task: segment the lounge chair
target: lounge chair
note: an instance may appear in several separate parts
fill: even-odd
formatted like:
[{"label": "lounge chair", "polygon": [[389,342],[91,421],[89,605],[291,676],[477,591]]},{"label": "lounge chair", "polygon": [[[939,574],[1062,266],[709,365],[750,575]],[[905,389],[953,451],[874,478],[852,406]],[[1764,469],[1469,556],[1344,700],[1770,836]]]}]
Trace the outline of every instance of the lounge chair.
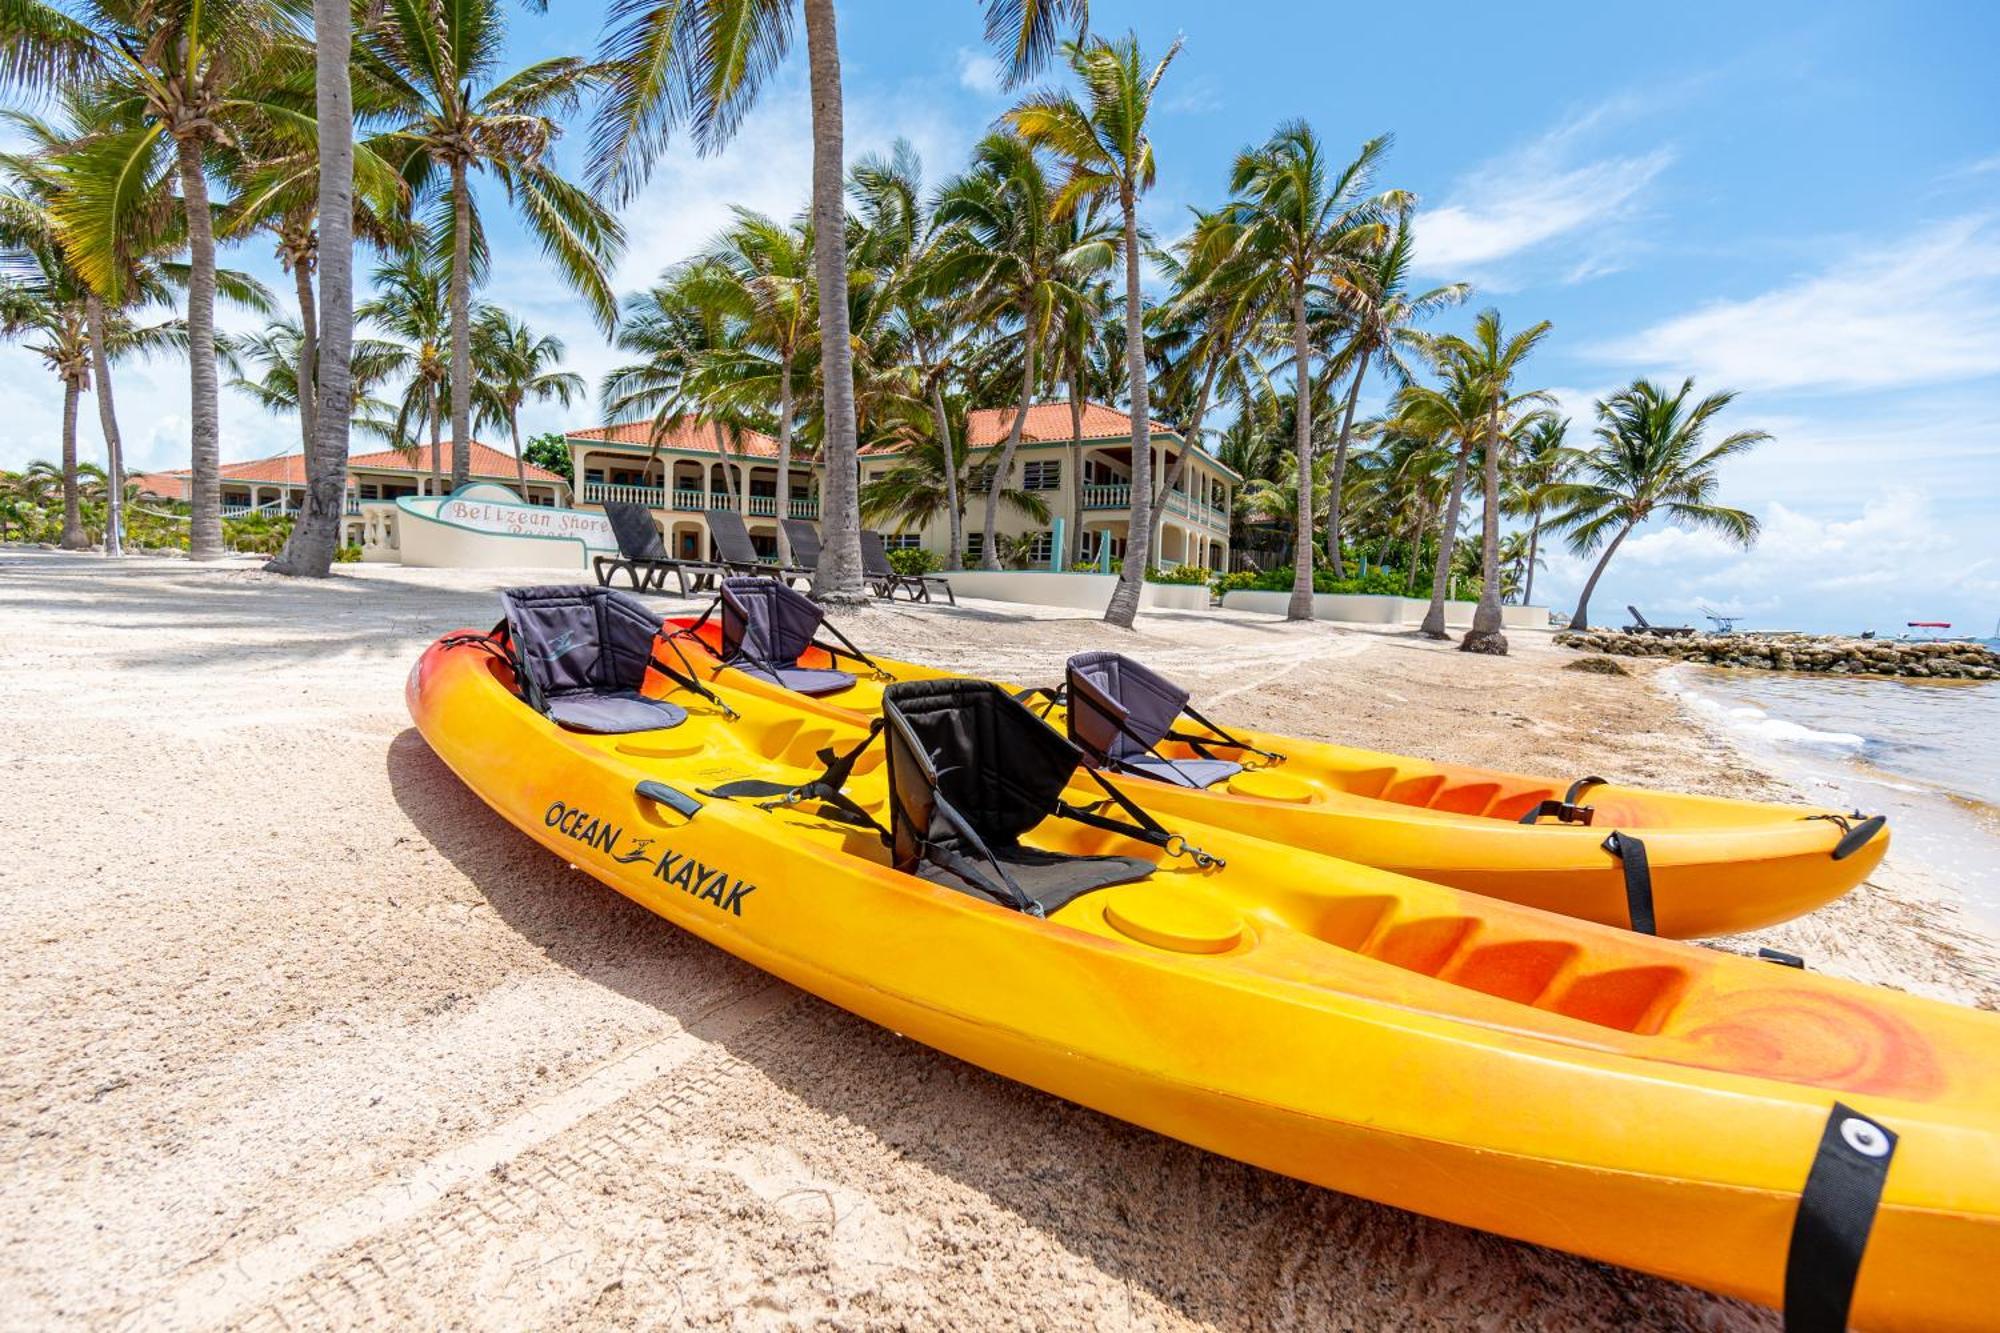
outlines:
[{"label": "lounge chair", "polygon": [[[1243,772],[1242,763],[1216,758],[1213,751],[1221,748],[1259,755],[1276,763],[1282,756],[1247,745],[1190,707],[1188,691],[1129,657],[1106,649],[1073,655],[1066,664],[1065,694],[1069,737],[1093,764],[1190,788],[1207,788]],[[1195,751],[1197,758],[1170,758],[1157,751],[1162,741],[1179,741]],[[1181,733],[1173,728],[1183,714],[1205,730],[1200,733]]]},{"label": "lounge chair", "polygon": [[722,701],[696,680],[684,657],[679,671],[656,653],[664,622],[634,596],[603,586],[542,586],[511,589],[502,592],[505,619],[492,637],[513,672],[525,701],[566,730],[597,734],[618,734],[674,728],[686,720],[686,710],[677,705],[641,693],[648,669],[659,671],[684,688],[719,705]]},{"label": "lounge chair", "polygon": [[741,515],[731,511],[710,511],[706,514],[711,541],[721,564],[728,566],[731,573],[758,575],[782,580],[788,584],[794,580],[810,580],[813,571],[796,565],[781,566],[774,562],[764,560],[757,552]]},{"label": "lounge chair", "polygon": [[795,566],[816,572],[822,548],[818,531],[814,524],[807,520],[786,518],[781,521],[781,526],[786,538],[792,562]]},{"label": "lounge chair", "polygon": [[889,560],[886,545],[880,533],[872,530],[863,530],[860,535],[864,577],[879,596],[893,600],[896,591],[901,590],[907,593],[913,601],[931,602],[933,590],[941,590],[951,605],[955,606],[955,595],[948,579],[937,575],[907,575],[897,572]]},{"label": "lounge chair", "polygon": [[[840,692],[854,685],[856,676],[840,669],[803,666],[801,660],[808,649],[817,648],[833,660],[844,658],[878,671],[874,663],[825,618],[825,612],[809,598],[777,580],[742,575],[722,580],[719,597],[722,660],[732,667],[792,691],[814,697]],[[824,627],[839,643],[827,643],[818,637]]]},{"label": "lounge chair", "polygon": [[673,572],[682,595],[689,594],[691,573],[694,589],[701,589],[725,572],[721,566],[703,561],[685,561],[669,556],[647,508],[630,502],[606,501],[603,507],[619,547],[619,556],[596,556],[593,563],[598,585],[608,587],[619,570],[625,570],[635,591],[665,591],[665,576]]},{"label": "lounge chair", "polygon": [[1625,627],[1623,632],[1631,634],[1647,634],[1663,637],[1675,637],[1692,635],[1697,632],[1693,626],[1655,626],[1648,621],[1635,605],[1628,604],[1627,608],[1635,623]]}]

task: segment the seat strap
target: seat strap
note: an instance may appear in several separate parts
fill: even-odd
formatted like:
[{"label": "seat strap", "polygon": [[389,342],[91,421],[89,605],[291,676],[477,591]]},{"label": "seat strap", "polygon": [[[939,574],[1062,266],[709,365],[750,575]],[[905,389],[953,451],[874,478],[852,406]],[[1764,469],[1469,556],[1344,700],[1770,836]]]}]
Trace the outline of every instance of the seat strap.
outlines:
[{"label": "seat strap", "polygon": [[815,637],[811,644],[835,659],[842,656],[866,665],[881,682],[893,682],[897,678],[864,653],[843,633],[831,621],[823,620],[821,626],[837,640],[841,647],[825,643]]},{"label": "seat strap", "polygon": [[1188,856],[1202,869],[1226,867],[1226,860],[1188,842],[1184,835],[1171,832],[1096,769],[1085,766],[1084,770],[1130,818],[1130,822],[1114,819],[1089,809],[1058,800],[1055,813],[1060,817],[1132,838],[1163,849],[1171,857]]},{"label": "seat strap", "polygon": [[1182,712],[1213,734],[1205,737],[1197,737],[1170,731],[1166,738],[1189,744],[1205,757],[1210,757],[1201,747],[1202,742],[1212,745],[1219,743],[1223,746],[1258,755],[1273,764],[1283,763],[1286,758],[1284,754],[1249,745],[1202,714],[1191,703],[1184,706]]},{"label": "seat strap", "polygon": [[473,646],[485,652],[508,667],[520,689],[523,700],[539,713],[548,714],[548,701],[531,673],[525,672],[513,647],[507,621],[503,617],[488,634],[467,634],[447,636],[439,641],[442,647]]},{"label": "seat strap", "polygon": [[1574,806],[1582,792],[1592,786],[1609,785],[1607,779],[1593,775],[1579,778],[1570,785],[1562,799],[1563,804]]},{"label": "seat strap", "polygon": [[1636,932],[1649,935],[1657,935],[1652,882],[1646,848],[1642,840],[1630,834],[1613,831],[1604,842],[1602,847],[1620,861],[1623,873],[1630,928]]},{"label": "seat strap", "polygon": [[737,720],[739,716],[733,708],[711,689],[699,681],[695,670],[674,641],[678,634],[661,636],[655,641],[664,643],[673,653],[682,668],[677,670],[662,659],[656,650],[651,654],[649,664],[655,670],[666,676],[679,686],[707,699],[718,707],[731,720]]},{"label": "seat strap", "polygon": [[1537,824],[1541,819],[1552,816],[1557,818],[1564,824],[1590,825],[1594,817],[1594,806],[1576,805],[1560,799],[1550,798],[1543,800],[1519,819],[1520,825],[1529,826]]},{"label": "seat strap", "polygon": [[804,784],[792,786],[763,779],[740,779],[700,789],[701,794],[728,800],[740,798],[771,798],[760,802],[760,808],[771,809],[816,801],[833,808],[843,821],[874,830],[887,845],[892,839],[891,833],[864,808],[845,794],[843,788],[860,756],[882,734],[883,722],[879,717],[871,721],[867,736],[843,754],[829,747],[819,750],[817,756],[826,767],[820,775]]},{"label": "seat strap", "polygon": [[1783,1321],[1786,1333],[1840,1333],[1847,1328],[1855,1283],[1897,1144],[1899,1135],[1877,1121],[1835,1101],[1827,1120],[1802,1190],[1790,1238],[1785,1277]]}]

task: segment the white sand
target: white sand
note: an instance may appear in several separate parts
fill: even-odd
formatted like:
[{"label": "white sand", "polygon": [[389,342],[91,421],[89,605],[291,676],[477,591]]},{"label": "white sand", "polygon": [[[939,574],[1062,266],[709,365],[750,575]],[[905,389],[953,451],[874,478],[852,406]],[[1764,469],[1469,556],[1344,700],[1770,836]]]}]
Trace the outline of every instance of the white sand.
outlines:
[{"label": "white sand", "polygon": [[[0,549],[0,752],[9,806],[0,865],[0,1325],[327,1327],[386,1321],[442,1327],[677,1326],[1299,1328],[1774,1326],[1775,1316],[1673,1285],[1368,1204],[1223,1160],[1014,1085],[876,1029],[686,936],[548,855],[493,816],[432,757],[402,711],[403,673],[440,631],[492,623],[506,576],[348,566],[322,584],[144,558],[124,562]],[[1135,639],[1095,621],[988,604],[959,610],[871,610],[843,621],[864,645],[1018,679],[1048,679],[1078,647],[1128,645],[1189,684],[1218,717],[1440,757],[1754,794],[1778,787],[1643,682],[1563,673],[1544,635],[1517,635],[1512,659],[1469,658],[1408,637],[1241,617],[1151,615]],[[1894,868],[1833,907],[1750,940],[1806,953],[1819,968],[1992,1008],[2000,999],[2000,948],[1900,854]],[[1226,619],[1232,656],[1210,655]]]}]

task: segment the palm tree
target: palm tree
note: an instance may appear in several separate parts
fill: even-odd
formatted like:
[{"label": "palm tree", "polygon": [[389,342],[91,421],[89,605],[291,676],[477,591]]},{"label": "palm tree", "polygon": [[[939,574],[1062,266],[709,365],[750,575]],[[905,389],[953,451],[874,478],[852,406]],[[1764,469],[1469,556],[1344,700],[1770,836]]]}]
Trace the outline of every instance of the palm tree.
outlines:
[{"label": "palm tree", "polygon": [[[690,127],[699,150],[712,153],[726,143],[791,44],[795,11],[791,0],[719,0],[695,5],[673,0],[613,0],[600,53],[609,86],[593,132],[592,179],[624,202],[634,194],[675,128]],[[824,482],[822,556],[813,581],[814,596],[829,601],[864,602],[857,489],[858,427],[855,406],[846,248],[843,108],[834,0],[803,0],[813,131],[812,231],[818,291]],[[1005,49],[1011,77],[1020,78],[1045,61],[1056,35],[1066,24],[1083,25],[1087,0],[984,0],[989,41]]]},{"label": "palm tree", "polygon": [[1514,463],[1508,472],[1503,509],[1509,515],[1528,518],[1531,523],[1523,565],[1524,575],[1522,605],[1531,604],[1535,573],[1542,563],[1539,553],[1539,537],[1555,488],[1571,480],[1581,455],[1565,444],[1570,420],[1546,414],[1521,436],[1516,447]]},{"label": "palm tree", "polygon": [[1571,628],[1588,629],[1589,600],[1612,557],[1634,529],[1652,517],[1662,516],[1677,526],[1714,531],[1748,548],[1759,534],[1760,522],[1749,512],[1715,504],[1720,463],[1772,438],[1762,430],[1739,431],[1710,446],[1705,438],[1712,421],[1736,397],[1733,391],[1716,392],[1689,406],[1694,381],[1690,377],[1671,395],[1645,378],[1597,404],[1596,446],[1582,457],[1578,470],[1586,480],[1553,487],[1552,499],[1566,508],[1556,522],[1568,532],[1568,547],[1580,557],[1604,548],[1579,598]]},{"label": "palm tree", "polygon": [[1151,410],[1144,341],[1138,201],[1154,184],[1156,164],[1148,123],[1154,95],[1182,43],[1178,37],[1148,70],[1135,33],[1117,40],[1064,44],[1065,54],[1086,95],[1087,106],[1065,92],[1045,92],[1028,97],[1006,114],[1006,121],[1029,143],[1052,152],[1067,171],[1066,180],[1052,202],[1059,214],[1115,199],[1122,223],[1121,248],[1125,262],[1126,361],[1130,390],[1131,453],[1131,497],[1123,568],[1104,616],[1108,623],[1131,628],[1150,558],[1151,512]]},{"label": "palm tree", "polygon": [[[1484,409],[1476,430],[1483,464],[1481,566],[1481,592],[1472,627],[1461,641],[1461,650],[1505,655],[1507,648],[1502,626],[1499,544],[1503,458],[1518,430],[1531,427],[1539,412],[1523,417],[1523,408],[1535,409],[1551,400],[1545,392],[1512,393],[1512,385],[1519,368],[1553,326],[1545,320],[1509,338],[1505,336],[1497,309],[1480,313],[1470,340],[1453,335],[1438,342],[1439,353],[1454,362],[1455,374],[1475,384]],[[1443,606],[1434,599],[1436,636],[1443,637]]]},{"label": "palm tree", "polygon": [[[221,556],[218,383],[214,341],[215,241],[207,176],[211,154],[237,134],[257,128],[310,138],[310,120],[291,99],[273,93],[286,70],[304,67],[305,50],[288,5],[269,0],[204,5],[203,0],[99,0],[78,9],[37,0],[18,0],[0,9],[0,88],[54,89],[90,83],[115,126],[92,136],[61,160],[71,185],[56,215],[70,259],[90,287],[113,309],[124,306],[128,255],[149,250],[173,221],[184,227],[191,258],[186,311],[191,387],[191,558],[208,559]],[[155,185],[170,172],[180,188],[178,218],[170,221]]]},{"label": "palm tree", "polygon": [[[736,285],[743,334],[731,357],[715,366],[719,375],[734,382],[734,395],[718,390],[717,400],[731,404],[756,404],[773,413],[778,441],[777,515],[781,521],[789,514],[800,361],[807,348],[817,314],[809,233],[801,223],[787,224],[739,207],[733,225],[709,248],[708,259]],[[791,564],[790,542],[783,521],[776,528],[780,564]]]},{"label": "palm tree", "polygon": [[[384,352],[385,365],[393,372],[409,374],[391,431],[396,448],[415,458],[420,448],[411,440],[411,425],[429,429],[431,494],[442,494],[441,434],[452,377],[448,351],[449,323],[444,272],[419,254],[406,252],[377,267],[371,278],[375,296],[355,309],[355,318],[376,324],[402,352]],[[360,388],[350,379],[350,396]]]},{"label": "palm tree", "polygon": [[[306,337],[299,324],[288,319],[274,321],[256,332],[219,338],[220,351],[233,376],[227,384],[273,414],[301,415],[300,370],[311,363],[301,349]],[[373,390],[410,367],[409,351],[399,344],[375,339],[353,341],[350,356],[352,427],[387,441],[394,442],[396,406],[373,396]]]},{"label": "palm tree", "polygon": [[[992,466],[993,449],[975,451],[967,445],[965,426],[968,400],[959,394],[946,398],[947,428],[941,433],[912,425],[894,439],[899,446],[895,465],[862,486],[859,505],[864,521],[917,529],[932,523],[971,491],[971,473]],[[999,498],[1018,514],[1037,525],[1049,522],[1050,514],[1046,499],[1038,493],[995,485]],[[951,451],[947,462],[947,440]]]},{"label": "palm tree", "polygon": [[588,391],[580,374],[558,370],[566,349],[559,337],[535,334],[525,323],[494,307],[487,307],[474,327],[472,343],[477,380],[472,393],[480,424],[508,430],[516,460],[519,494],[526,500],[526,464],[519,423],[519,410],[526,401],[555,401],[566,407]]},{"label": "palm tree", "polygon": [[59,545],[65,550],[85,549],[89,544],[82,524],[77,478],[76,422],[80,395],[87,390],[90,375],[89,344],[81,291],[63,291],[58,283],[7,280],[0,283],[0,338],[34,340],[25,342],[63,386],[60,481],[63,516]]},{"label": "palm tree", "polygon": [[1021,139],[998,133],[989,135],[974,148],[972,169],[945,185],[936,208],[937,224],[950,229],[953,242],[935,258],[935,281],[946,287],[969,287],[974,316],[996,326],[1006,322],[1018,323],[1019,403],[998,458],[994,483],[987,488],[982,526],[982,566],[997,570],[996,524],[1000,494],[1012,476],[1012,466],[1040,378],[1039,356],[1065,310],[1084,300],[1072,282],[1077,261],[1068,250],[1050,206],[1052,193],[1034,149]]},{"label": "palm tree", "polygon": [[471,187],[474,171],[488,171],[501,182],[522,223],[565,282],[577,292],[607,334],[617,325],[617,301],[607,271],[624,244],[623,227],[603,203],[556,172],[549,154],[562,132],[561,119],[600,78],[597,68],[577,57],[556,57],[499,78],[496,69],[507,32],[500,0],[386,0],[381,20],[365,34],[370,51],[403,108],[401,126],[382,137],[382,151],[397,163],[418,198],[437,201],[437,237],[449,236],[450,408],[453,436],[452,477],[454,489],[469,480],[473,373],[471,287],[487,263],[484,228]]},{"label": "palm tree", "polygon": [[1293,546],[1294,584],[1287,614],[1291,620],[1312,619],[1313,516],[1307,509],[1313,489],[1305,481],[1313,466],[1314,398],[1308,301],[1315,287],[1337,269],[1382,243],[1387,215],[1408,211],[1410,197],[1394,190],[1371,198],[1366,192],[1390,139],[1385,135],[1364,143],[1356,156],[1329,179],[1325,155],[1316,134],[1303,120],[1283,123],[1261,147],[1240,153],[1232,171],[1231,189],[1235,199],[1225,210],[1242,228],[1241,245],[1255,257],[1263,279],[1262,300],[1274,325],[1288,324],[1293,357],[1295,457],[1300,476]]},{"label": "palm tree", "polygon": [[1410,383],[1412,374],[1404,353],[1421,351],[1425,341],[1415,325],[1442,309],[1462,302],[1470,292],[1469,284],[1453,282],[1413,296],[1406,290],[1414,249],[1408,215],[1404,215],[1386,243],[1338,265],[1326,281],[1331,306],[1340,313],[1348,337],[1335,362],[1336,373],[1352,368],[1353,377],[1348,390],[1331,474],[1332,500],[1327,526],[1326,548],[1335,578],[1345,577],[1341,540],[1343,488],[1355,414],[1362,385],[1371,364],[1398,385]]}]

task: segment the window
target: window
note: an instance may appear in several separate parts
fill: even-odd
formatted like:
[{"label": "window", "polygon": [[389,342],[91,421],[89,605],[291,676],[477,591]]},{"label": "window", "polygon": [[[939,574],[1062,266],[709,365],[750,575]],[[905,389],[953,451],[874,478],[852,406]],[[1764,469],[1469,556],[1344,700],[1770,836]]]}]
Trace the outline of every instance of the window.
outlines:
[{"label": "window", "polygon": [[604,479],[604,472],[598,468],[587,468],[584,473],[584,480],[588,483],[602,483]]},{"label": "window", "polygon": [[899,532],[884,535],[885,550],[921,549],[921,534],[911,532]]},{"label": "window", "polygon": [[1028,563],[1033,566],[1047,567],[1052,557],[1053,551],[1053,532],[1045,531],[1034,534],[1029,550]]},{"label": "window", "polygon": [[1061,460],[1027,461],[1023,467],[1023,489],[1030,491],[1051,491],[1061,489]]},{"label": "window", "polygon": [[983,493],[991,489],[994,484],[998,469],[996,465],[973,466],[968,475],[966,486],[969,493]]},{"label": "window", "polygon": [[969,562],[977,562],[982,559],[984,535],[982,530],[981,532],[969,532],[964,535],[965,544],[964,559]]}]

